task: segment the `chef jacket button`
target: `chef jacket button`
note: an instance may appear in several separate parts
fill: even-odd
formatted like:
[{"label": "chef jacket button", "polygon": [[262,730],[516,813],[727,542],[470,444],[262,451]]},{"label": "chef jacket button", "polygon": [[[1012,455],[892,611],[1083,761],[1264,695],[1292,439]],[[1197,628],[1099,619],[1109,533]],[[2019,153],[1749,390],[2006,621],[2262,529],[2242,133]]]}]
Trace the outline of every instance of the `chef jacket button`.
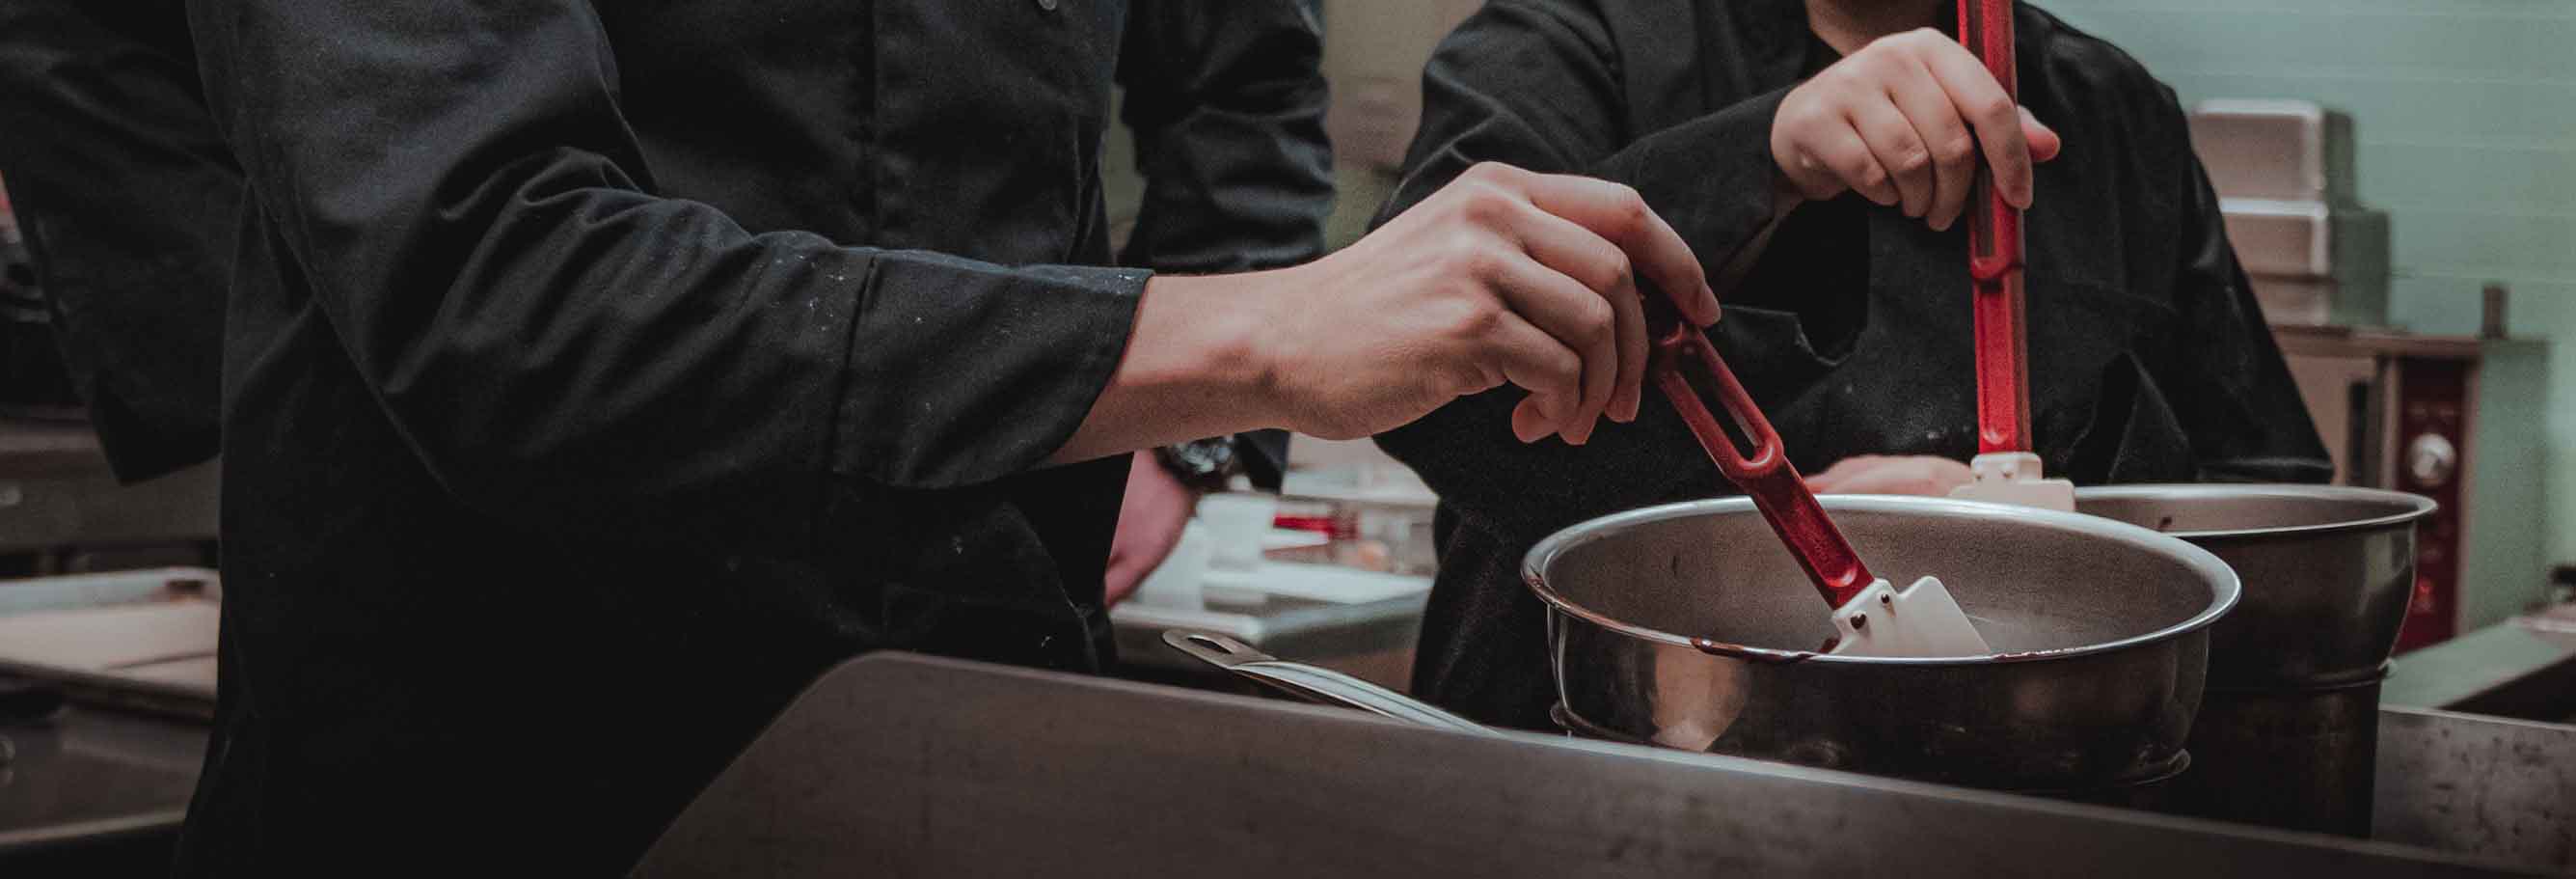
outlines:
[{"label": "chef jacket button", "polygon": [[1036,0],[1038,6],[1043,10],[1050,11],[1054,11],[1058,8],[1059,0]]}]

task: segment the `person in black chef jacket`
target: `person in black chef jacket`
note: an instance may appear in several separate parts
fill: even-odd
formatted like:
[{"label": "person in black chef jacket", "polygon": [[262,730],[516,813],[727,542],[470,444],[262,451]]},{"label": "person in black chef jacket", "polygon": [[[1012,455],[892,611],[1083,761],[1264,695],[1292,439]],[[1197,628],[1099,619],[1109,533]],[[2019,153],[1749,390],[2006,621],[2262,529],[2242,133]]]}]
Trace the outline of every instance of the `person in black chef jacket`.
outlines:
[{"label": "person in black chef jacket", "polygon": [[[1789,455],[1818,491],[1941,494],[1969,478],[1963,461],[1976,454],[1971,306],[1962,208],[1976,163],[1993,161],[2008,196],[2026,206],[2028,329],[2034,441],[2048,472],[2080,483],[2216,480],[2324,481],[2331,467],[2229,244],[2174,94],[2121,51],[2025,4],[2015,6],[2022,125],[1997,84],[1955,40],[1950,0],[1657,0],[1617,4],[1567,0],[1496,0],[1445,39],[1425,72],[1425,114],[1388,217],[1424,200],[1477,161],[1600,175],[1636,186],[1708,262],[1726,306],[1712,337],[1780,433]],[[1733,492],[1667,406],[1651,406],[1633,427],[1605,430],[1587,446],[1499,444],[1475,427],[1512,401],[1501,391],[1461,400],[1378,440],[1438,492],[1439,569],[1414,668],[1415,693],[1485,723],[1546,729],[1555,695],[1544,646],[1544,613],[1517,576],[1523,554],[1541,537],[1587,518],[1648,504]],[[2024,138],[2041,159],[2032,183]]]},{"label": "person in black chef jacket", "polygon": [[244,183],[204,108],[186,21],[175,4],[146,10],[74,0],[13,0],[0,6],[0,172],[19,216],[68,370],[116,476],[131,483],[212,459],[218,446],[222,325]]},{"label": "person in black chef jacket", "polygon": [[[1110,661],[1102,573],[1130,450],[1266,427],[1353,438],[1409,421],[1448,399],[1510,382],[1534,392],[1487,431],[1585,442],[1600,417],[1634,418],[1645,344],[1635,268],[1705,325],[1718,311],[1695,256],[1628,187],[1487,165],[1349,248],[1296,267],[1234,275],[1161,275],[1109,263],[1097,162],[1122,42],[1218,9],[1172,0],[651,3],[198,0],[188,4],[208,106],[249,184],[224,365],[224,614],[219,716],[180,852],[185,875],[376,873],[591,875],[622,870],[787,699],[834,661],[888,647],[1084,671]],[[1127,84],[1142,89],[1306,77],[1320,32],[1308,6],[1269,2],[1234,64]]]},{"label": "person in black chef jacket", "polygon": [[[0,179],[10,179],[66,356],[112,466],[122,480],[140,481],[207,460],[216,454],[224,287],[229,281],[242,178],[208,119],[182,5],[137,10],[66,0],[25,0],[0,8],[0,124]],[[1130,93],[1122,118],[1137,133],[1147,195],[1117,264],[1197,274],[1273,268],[1309,261],[1323,252],[1322,222],[1332,198],[1330,155],[1321,124],[1327,95],[1312,45],[1281,44],[1276,19],[1292,6],[1249,4],[1220,13],[1149,17],[1124,40],[1119,62]],[[1136,457],[1110,565],[1109,595],[1124,593],[1168,553],[1188,512],[1184,480],[1203,488],[1239,471],[1274,489],[1285,460],[1285,433],[1267,429],[1238,437],[1191,441]]]}]

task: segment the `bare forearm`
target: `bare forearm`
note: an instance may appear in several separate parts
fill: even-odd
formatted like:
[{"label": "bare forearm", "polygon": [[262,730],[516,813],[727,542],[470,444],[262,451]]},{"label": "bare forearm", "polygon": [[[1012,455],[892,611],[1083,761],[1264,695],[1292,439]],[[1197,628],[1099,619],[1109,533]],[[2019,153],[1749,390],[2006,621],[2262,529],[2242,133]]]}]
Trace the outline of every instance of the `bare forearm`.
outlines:
[{"label": "bare forearm", "polygon": [[1674,292],[1683,311],[1701,325],[1716,321],[1719,307],[1688,247],[1631,189],[1599,180],[1546,175],[1491,164],[1472,169],[1451,186],[1350,247],[1304,266],[1230,276],[1156,278],[1148,282],[1120,361],[1090,412],[1049,462],[1066,463],[1182,440],[1278,426],[1326,438],[1356,438],[1408,423],[1457,397],[1510,382],[1530,391],[1507,422],[1491,425],[1530,442],[1552,433],[1581,445],[1599,419],[1633,420],[1645,358],[1645,325],[1632,268]]},{"label": "bare forearm", "polygon": [[1218,276],[1158,276],[1147,283],[1124,357],[1090,412],[1067,442],[1048,461],[1052,464],[1071,463],[1139,449],[1282,425],[1257,343],[1263,302],[1277,282],[1272,272]]}]

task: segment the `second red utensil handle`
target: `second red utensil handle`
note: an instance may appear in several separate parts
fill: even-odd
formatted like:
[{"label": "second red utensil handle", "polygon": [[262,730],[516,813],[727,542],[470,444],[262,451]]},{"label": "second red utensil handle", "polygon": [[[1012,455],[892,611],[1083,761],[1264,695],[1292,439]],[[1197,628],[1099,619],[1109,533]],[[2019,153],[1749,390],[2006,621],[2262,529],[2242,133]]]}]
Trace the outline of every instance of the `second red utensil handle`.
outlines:
[{"label": "second red utensil handle", "polygon": [[[1970,259],[1974,322],[1980,454],[2030,450],[2026,322],[2024,305],[2022,215],[1994,187],[1991,167],[1980,167],[1969,215]],[[1963,44],[1979,57],[2007,94],[2018,102],[2011,0],[1958,0],[1959,35]]]}]

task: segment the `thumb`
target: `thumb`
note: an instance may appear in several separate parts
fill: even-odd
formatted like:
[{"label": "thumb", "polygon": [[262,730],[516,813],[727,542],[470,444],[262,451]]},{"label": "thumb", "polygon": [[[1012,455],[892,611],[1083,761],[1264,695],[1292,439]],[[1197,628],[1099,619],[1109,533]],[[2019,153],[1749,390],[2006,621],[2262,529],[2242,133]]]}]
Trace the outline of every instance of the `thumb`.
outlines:
[{"label": "thumb", "polygon": [[2045,162],[2056,158],[2063,146],[2063,141],[2058,134],[2038,121],[2027,107],[2020,107],[2019,113],[2024,134],[2033,162]]}]

